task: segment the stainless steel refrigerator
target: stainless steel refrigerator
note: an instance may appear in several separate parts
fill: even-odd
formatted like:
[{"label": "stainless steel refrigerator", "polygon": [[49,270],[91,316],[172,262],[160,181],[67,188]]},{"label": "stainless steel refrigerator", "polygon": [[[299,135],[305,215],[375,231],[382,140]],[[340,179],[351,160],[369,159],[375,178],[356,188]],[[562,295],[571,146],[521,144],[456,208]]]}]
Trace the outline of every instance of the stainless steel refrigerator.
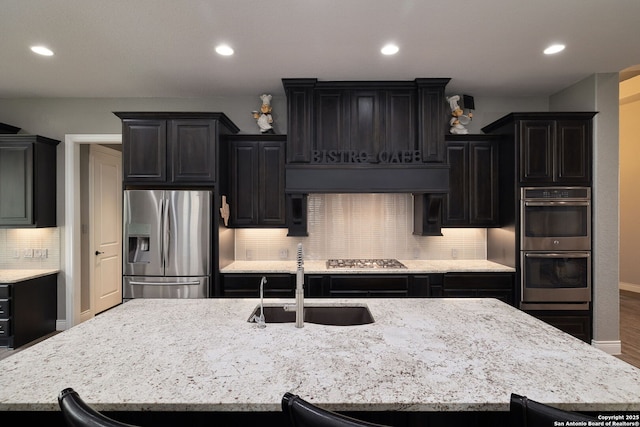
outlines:
[{"label": "stainless steel refrigerator", "polygon": [[210,191],[138,190],[126,190],[124,194],[123,211],[123,298],[204,298],[209,296],[209,286],[211,278],[211,249],[212,196]]}]

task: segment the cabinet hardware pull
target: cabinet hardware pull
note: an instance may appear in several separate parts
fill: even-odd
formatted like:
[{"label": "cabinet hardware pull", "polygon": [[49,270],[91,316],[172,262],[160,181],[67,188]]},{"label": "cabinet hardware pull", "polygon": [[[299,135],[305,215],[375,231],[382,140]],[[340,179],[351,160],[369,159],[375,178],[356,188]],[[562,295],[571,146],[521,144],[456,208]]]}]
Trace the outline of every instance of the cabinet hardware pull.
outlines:
[{"label": "cabinet hardware pull", "polygon": [[96,249],[95,254],[96,256],[105,253],[102,251],[97,251]]}]

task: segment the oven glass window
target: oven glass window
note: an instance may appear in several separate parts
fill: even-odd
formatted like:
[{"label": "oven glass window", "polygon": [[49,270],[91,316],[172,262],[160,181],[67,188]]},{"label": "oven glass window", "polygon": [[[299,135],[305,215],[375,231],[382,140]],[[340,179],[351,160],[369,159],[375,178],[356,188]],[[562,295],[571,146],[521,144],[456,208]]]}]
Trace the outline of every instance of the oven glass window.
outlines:
[{"label": "oven glass window", "polygon": [[589,257],[569,257],[565,258],[559,257],[540,257],[530,254],[524,258],[525,265],[524,268],[526,288],[584,288],[588,287],[588,270],[590,267]]},{"label": "oven glass window", "polygon": [[588,222],[587,215],[589,207],[583,206],[525,206],[525,214],[524,229],[526,237],[588,237]]}]

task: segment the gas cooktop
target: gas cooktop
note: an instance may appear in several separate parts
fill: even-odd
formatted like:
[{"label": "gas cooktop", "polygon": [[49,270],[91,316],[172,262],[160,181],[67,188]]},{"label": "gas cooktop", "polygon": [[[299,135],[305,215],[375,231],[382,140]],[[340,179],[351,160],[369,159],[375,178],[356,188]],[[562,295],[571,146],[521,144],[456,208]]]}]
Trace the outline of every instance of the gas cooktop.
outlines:
[{"label": "gas cooktop", "polygon": [[351,268],[372,269],[395,268],[407,268],[406,266],[395,259],[329,259],[326,264],[328,269],[335,268]]}]

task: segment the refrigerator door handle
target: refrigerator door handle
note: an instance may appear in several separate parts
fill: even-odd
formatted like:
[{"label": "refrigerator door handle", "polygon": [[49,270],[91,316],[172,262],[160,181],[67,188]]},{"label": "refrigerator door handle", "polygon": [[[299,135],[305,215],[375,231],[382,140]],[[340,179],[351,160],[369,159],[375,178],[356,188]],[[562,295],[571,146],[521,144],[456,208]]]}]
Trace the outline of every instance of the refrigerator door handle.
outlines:
[{"label": "refrigerator door handle", "polygon": [[161,282],[143,281],[145,282],[139,281],[130,281],[129,284],[132,285],[142,285],[165,286],[188,285],[200,285],[201,282],[197,281],[179,282]]},{"label": "refrigerator door handle", "polygon": [[159,249],[160,265],[163,272],[164,272],[165,265],[164,260],[164,252],[165,248],[164,241],[164,198],[160,198],[159,204],[160,234],[159,239],[160,251]]},{"label": "refrigerator door handle", "polygon": [[168,261],[170,246],[170,203],[171,203],[170,199],[164,199],[163,228],[163,266],[166,268]]}]

